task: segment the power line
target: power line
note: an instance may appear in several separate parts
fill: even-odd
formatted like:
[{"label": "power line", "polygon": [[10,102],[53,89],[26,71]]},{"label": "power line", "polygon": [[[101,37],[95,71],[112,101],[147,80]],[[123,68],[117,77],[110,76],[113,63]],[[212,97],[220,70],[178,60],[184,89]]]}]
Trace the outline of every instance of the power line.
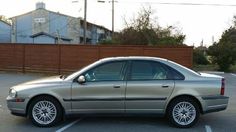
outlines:
[{"label": "power line", "polygon": [[128,1],[130,2],[126,1],[119,1],[119,3],[140,3],[149,4],[153,4],[168,5],[177,5],[192,6],[222,6],[235,7],[236,5],[236,4],[216,4],[212,3],[214,4],[206,3],[176,3],[162,2],[137,2],[133,1],[135,2]]},{"label": "power line", "polygon": [[154,2],[154,4],[158,4],[169,5],[187,5],[200,6],[236,6],[236,5],[232,4],[213,4],[199,3],[160,3]]}]

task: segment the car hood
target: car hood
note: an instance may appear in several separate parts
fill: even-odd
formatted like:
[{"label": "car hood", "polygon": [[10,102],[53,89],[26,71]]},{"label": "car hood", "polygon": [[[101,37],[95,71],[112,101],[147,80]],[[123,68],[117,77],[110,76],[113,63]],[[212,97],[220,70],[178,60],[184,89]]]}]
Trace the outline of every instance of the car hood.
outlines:
[{"label": "car hood", "polygon": [[53,77],[48,77],[35,80],[26,82],[21,84],[21,85],[25,85],[38,84],[53,83],[60,82],[64,80],[59,77],[61,76],[51,76]]},{"label": "car hood", "polygon": [[30,89],[33,88],[46,87],[50,86],[61,85],[61,82],[65,81],[59,77],[61,76],[51,76],[53,77],[48,77],[35,80],[26,82],[24,83],[22,83],[12,87],[13,88],[18,91],[21,90],[29,89],[30,87]]}]

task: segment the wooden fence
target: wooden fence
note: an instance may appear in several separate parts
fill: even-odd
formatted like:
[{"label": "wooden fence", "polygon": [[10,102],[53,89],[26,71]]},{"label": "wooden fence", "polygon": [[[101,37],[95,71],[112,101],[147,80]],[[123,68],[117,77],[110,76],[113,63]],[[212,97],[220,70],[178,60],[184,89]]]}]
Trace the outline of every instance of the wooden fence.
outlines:
[{"label": "wooden fence", "polygon": [[61,74],[62,73],[75,71],[99,59],[107,57],[124,56],[150,56],[166,58],[191,68],[192,66],[193,51],[193,47],[183,46],[159,46],[161,47],[153,46],[139,46],[135,45],[119,46],[114,46],[92,45],[71,45],[61,44],[57,45],[47,44],[0,44],[0,70],[8,71],[35,72],[41,72]]}]

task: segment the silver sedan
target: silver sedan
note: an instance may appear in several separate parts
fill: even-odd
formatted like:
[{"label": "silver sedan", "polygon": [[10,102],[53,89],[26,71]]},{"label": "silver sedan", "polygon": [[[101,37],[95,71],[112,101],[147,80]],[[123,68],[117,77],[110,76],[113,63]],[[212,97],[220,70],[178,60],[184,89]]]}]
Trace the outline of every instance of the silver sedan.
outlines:
[{"label": "silver sedan", "polygon": [[190,127],[197,123],[200,114],[225,110],[228,104],[228,97],[224,96],[225,84],[224,78],[220,76],[203,73],[198,73],[176,63],[166,59],[151,57],[115,57],[102,59],[74,73],[67,76],[56,76],[28,82],[14,86],[10,90],[7,99],[8,107],[12,114],[29,117],[35,125],[42,127],[52,126],[61,121],[63,116],[78,114],[136,114],[144,114],[166,116],[173,126],[185,128]]}]

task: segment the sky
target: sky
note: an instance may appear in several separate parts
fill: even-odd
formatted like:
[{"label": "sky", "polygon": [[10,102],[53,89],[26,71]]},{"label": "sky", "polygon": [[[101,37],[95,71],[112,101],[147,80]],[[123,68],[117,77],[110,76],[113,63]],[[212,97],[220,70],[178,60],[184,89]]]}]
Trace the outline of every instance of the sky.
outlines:
[{"label": "sky", "polygon": [[[235,0],[115,0],[115,19],[114,24],[115,31],[120,31],[125,27],[124,20],[128,21],[135,17],[142,7],[147,7],[151,6],[153,12],[153,18],[156,18],[159,25],[163,27],[170,26],[174,26],[181,30],[182,33],[186,35],[184,43],[190,46],[199,46],[202,41],[204,46],[209,46],[215,41],[217,42],[221,36],[224,30],[228,29],[232,24],[233,16],[236,15],[236,2]],[[34,10],[35,10],[35,4],[38,2],[44,2],[46,5],[46,9],[49,10],[76,17],[83,17],[84,11],[84,0],[77,0],[79,2],[72,2],[76,0],[1,0],[0,1],[0,15],[3,15],[9,18],[15,16]],[[112,8],[111,4],[109,0],[105,0],[105,3],[100,3],[95,0],[87,0],[87,20],[90,22],[107,27],[108,29],[112,29]],[[159,4],[161,3],[187,3],[216,4],[231,5],[235,5],[235,6],[220,6],[198,5],[175,5]]]}]

